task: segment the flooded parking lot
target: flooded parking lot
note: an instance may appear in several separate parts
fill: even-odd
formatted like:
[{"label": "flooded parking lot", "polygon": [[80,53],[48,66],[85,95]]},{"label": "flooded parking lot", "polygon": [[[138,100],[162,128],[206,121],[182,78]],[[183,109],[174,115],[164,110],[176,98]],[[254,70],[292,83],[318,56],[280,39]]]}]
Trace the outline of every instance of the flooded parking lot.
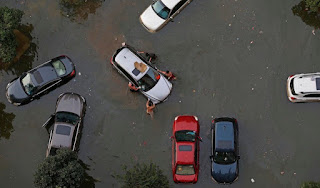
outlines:
[{"label": "flooded parking lot", "polygon": [[[191,187],[222,187],[211,180],[210,169],[211,137],[210,133],[211,121],[214,117],[229,116],[238,118],[240,137],[240,180],[226,187],[298,187],[304,181],[319,180],[318,176],[320,152],[318,148],[320,127],[318,111],[320,104],[316,103],[296,104],[289,102],[286,95],[286,80],[288,76],[298,73],[320,72],[320,31],[305,24],[299,17],[294,15],[291,8],[300,2],[295,0],[272,1],[252,0],[235,0],[229,1],[195,0],[170,23],[156,34],[149,34],[140,24],[138,19],[142,11],[153,1],[145,0],[108,0],[84,7],[79,15],[75,12],[66,12],[57,1],[43,0],[1,0],[0,5],[24,10],[23,23],[33,25],[33,54],[27,59],[22,59],[9,69],[1,70],[0,77],[0,180],[2,187],[33,187],[33,175],[38,165],[44,159],[49,135],[41,126],[54,111],[56,100],[61,92],[77,92],[86,98],[88,106],[83,128],[79,154],[80,159],[90,166],[89,174],[97,180],[95,187],[119,187],[118,181],[113,178],[113,173],[121,173],[121,165],[147,161],[152,161],[158,164],[168,177],[173,188],[185,186],[173,184],[171,169],[171,140],[172,124],[175,116],[184,114],[197,115],[200,123],[200,136],[204,139],[200,146],[200,169],[199,182]],[[155,52],[158,56],[157,67],[164,70],[168,69],[174,72],[178,79],[174,81],[172,93],[166,102],[157,106],[153,121],[145,112],[145,99],[141,94],[129,92],[126,80],[115,71],[110,64],[110,58],[123,41],[142,51]],[[25,71],[61,54],[69,55],[76,65],[77,76],[71,81],[28,105],[16,107],[8,102],[5,95],[5,89],[8,82]],[[256,183],[250,182],[252,177]]]}]

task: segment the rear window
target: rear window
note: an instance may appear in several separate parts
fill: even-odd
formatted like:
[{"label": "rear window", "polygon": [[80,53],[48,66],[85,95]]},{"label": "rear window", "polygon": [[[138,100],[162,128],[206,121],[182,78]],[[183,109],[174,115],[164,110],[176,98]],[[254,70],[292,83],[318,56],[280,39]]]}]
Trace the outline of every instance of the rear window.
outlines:
[{"label": "rear window", "polygon": [[191,175],[195,174],[194,166],[192,165],[177,165],[176,172],[177,175]]},{"label": "rear window", "polygon": [[57,125],[56,132],[56,134],[65,135],[69,136],[71,131],[71,127],[62,125]]},{"label": "rear window", "polygon": [[52,62],[52,64],[54,68],[55,69],[58,76],[61,76],[65,74],[66,73],[66,69],[64,65],[61,61],[57,60],[57,61]]}]

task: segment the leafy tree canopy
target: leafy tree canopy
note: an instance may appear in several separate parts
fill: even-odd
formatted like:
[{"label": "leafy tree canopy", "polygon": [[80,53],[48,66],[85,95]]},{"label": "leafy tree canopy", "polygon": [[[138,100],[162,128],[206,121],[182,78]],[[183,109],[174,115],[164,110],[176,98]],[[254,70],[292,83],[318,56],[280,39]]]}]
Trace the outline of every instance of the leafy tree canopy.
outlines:
[{"label": "leafy tree canopy", "polygon": [[122,175],[116,175],[116,177],[119,181],[123,183],[123,184],[122,188],[167,188],[169,187],[169,183],[168,178],[164,175],[162,171],[157,165],[153,163],[147,164],[141,164],[139,163],[135,165],[130,169],[128,169],[127,166],[124,166],[123,169],[126,173]]},{"label": "leafy tree canopy", "polygon": [[305,0],[306,6],[311,12],[319,12],[320,4],[320,0]]},{"label": "leafy tree canopy", "polygon": [[56,155],[47,157],[44,162],[40,164],[34,176],[34,183],[35,187],[40,188],[73,188],[80,187],[85,177],[85,169],[81,165],[76,153],[68,149],[58,149]]},{"label": "leafy tree canopy", "polygon": [[14,29],[17,29],[20,24],[23,13],[21,10],[15,9],[11,9],[7,7],[0,7],[0,60],[1,58],[3,62],[8,62],[10,61],[15,57],[17,44],[14,33],[13,32]]},{"label": "leafy tree canopy", "polygon": [[320,183],[316,182],[304,182],[301,186],[301,188],[320,188]]}]

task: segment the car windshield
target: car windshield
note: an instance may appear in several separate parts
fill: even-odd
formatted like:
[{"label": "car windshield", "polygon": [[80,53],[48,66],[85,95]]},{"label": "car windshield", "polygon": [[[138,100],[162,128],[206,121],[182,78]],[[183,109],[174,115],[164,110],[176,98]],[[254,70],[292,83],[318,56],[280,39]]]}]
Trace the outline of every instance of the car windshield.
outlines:
[{"label": "car windshield", "polygon": [[75,125],[77,124],[79,120],[79,116],[75,114],[68,112],[58,112],[58,114],[57,112],[55,116],[56,120],[54,121],[58,122],[62,122],[71,124]]},{"label": "car windshield", "polygon": [[218,163],[219,164],[230,164],[235,162],[236,161],[236,157],[234,152],[230,151],[228,152],[216,151],[215,154],[214,158],[214,162]]},{"label": "car windshield", "polygon": [[32,82],[31,75],[32,74],[28,73],[21,79],[22,83],[22,84],[26,93],[29,95],[33,95],[35,93],[36,87],[34,83]]},{"label": "car windshield", "polygon": [[177,175],[191,175],[195,174],[194,166],[192,165],[177,165],[176,172]]},{"label": "car windshield", "polygon": [[145,75],[138,81],[139,86],[141,87],[142,91],[146,92],[153,88],[156,84],[160,78],[160,77],[159,73],[158,73],[152,69],[150,67],[149,69]]},{"label": "car windshield", "polygon": [[196,135],[195,131],[185,130],[181,131],[177,131],[175,134],[175,138],[177,142],[183,141],[187,141],[194,142],[196,138]]},{"label": "car windshield", "polygon": [[58,60],[57,60],[52,63],[52,64],[54,68],[55,69],[58,76],[61,76],[65,74],[66,73],[66,69],[62,62]]},{"label": "car windshield", "polygon": [[170,9],[165,6],[162,2],[163,1],[159,0],[153,4],[152,7],[152,8],[158,16],[164,19],[167,19],[170,12]]}]

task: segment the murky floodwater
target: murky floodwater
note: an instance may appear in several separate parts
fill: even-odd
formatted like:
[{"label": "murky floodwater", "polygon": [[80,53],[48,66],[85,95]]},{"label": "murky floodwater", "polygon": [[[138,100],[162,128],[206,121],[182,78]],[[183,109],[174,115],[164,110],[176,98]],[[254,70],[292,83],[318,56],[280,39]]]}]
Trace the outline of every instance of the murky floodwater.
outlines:
[{"label": "murky floodwater", "polygon": [[[294,15],[291,8],[300,2],[296,0],[273,0],[269,1],[255,0],[194,0],[176,19],[157,34],[148,34],[138,22],[138,17],[151,2],[147,0],[108,0],[96,5],[90,5],[83,17],[69,17],[63,12],[57,0],[1,0],[0,4],[21,9],[25,12],[23,24],[32,24],[33,50],[26,66],[23,62],[24,58],[10,69],[1,71],[0,82],[0,181],[1,187],[33,187],[33,174],[39,164],[45,157],[48,134],[41,126],[54,111],[56,99],[60,93],[70,91],[76,92],[86,97],[88,104],[80,147],[79,156],[90,168],[89,174],[98,181],[95,187],[119,187],[112,174],[121,172],[121,164],[130,164],[135,162],[154,161],[165,171],[174,187],[183,187],[172,183],[171,168],[171,144],[169,138],[174,117],[181,114],[195,114],[200,120],[202,141],[200,156],[201,169],[199,182],[192,187],[222,187],[213,182],[210,175],[210,122],[213,117],[232,116],[237,118],[240,126],[240,179],[229,187],[298,187],[301,182],[308,180],[319,180],[318,173],[320,166],[318,145],[320,128],[318,111],[320,104],[316,103],[304,104],[292,104],[287,100],[285,85],[288,76],[296,73],[320,71],[320,32],[305,24],[300,17]],[[110,57],[124,40],[139,50],[154,52],[160,57],[156,66],[161,69],[170,69],[177,75],[172,94],[166,102],[157,106],[154,121],[145,114],[145,98],[137,93],[131,93],[127,87],[127,83],[109,64]],[[72,58],[76,65],[77,72],[81,74],[67,84],[44,96],[40,99],[22,107],[16,107],[8,103],[5,96],[5,86],[12,79],[23,72],[61,54],[66,54]],[[255,180],[254,184],[250,182],[251,177]]]}]

